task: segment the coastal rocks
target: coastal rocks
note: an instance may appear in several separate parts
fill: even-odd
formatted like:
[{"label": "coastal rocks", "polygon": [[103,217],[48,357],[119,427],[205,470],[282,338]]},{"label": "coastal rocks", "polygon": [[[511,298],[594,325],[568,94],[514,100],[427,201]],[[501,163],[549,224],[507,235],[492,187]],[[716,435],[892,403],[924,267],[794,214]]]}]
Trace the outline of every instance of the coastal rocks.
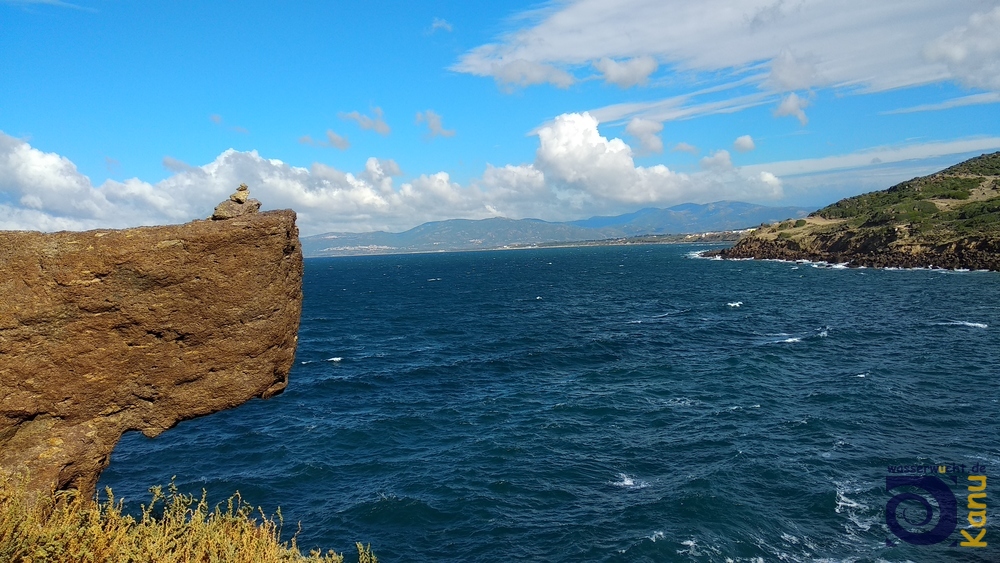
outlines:
[{"label": "coastal rocks", "polygon": [[829,240],[811,241],[788,239],[769,239],[751,234],[738,241],[733,247],[711,253],[729,259],[742,258],[819,261],[844,264],[855,267],[936,268],[951,269],[986,270],[1000,271],[1000,239],[986,236],[970,237],[943,244],[901,244],[895,240],[890,242],[879,236],[846,236],[834,237]]},{"label": "coastal rocks", "polygon": [[122,433],[137,429],[152,438],[181,421],[236,406],[254,397],[269,398],[285,389],[295,350],[302,300],[303,261],[293,210],[238,215],[227,221],[195,221],[184,225],[45,234],[34,232],[0,232],[0,396],[0,471],[27,471],[33,488],[75,488],[90,496]]},{"label": "coastal rocks", "polygon": [[211,219],[216,220],[224,220],[258,212],[262,202],[249,198],[249,190],[247,184],[240,184],[236,191],[225,201],[216,206]]}]

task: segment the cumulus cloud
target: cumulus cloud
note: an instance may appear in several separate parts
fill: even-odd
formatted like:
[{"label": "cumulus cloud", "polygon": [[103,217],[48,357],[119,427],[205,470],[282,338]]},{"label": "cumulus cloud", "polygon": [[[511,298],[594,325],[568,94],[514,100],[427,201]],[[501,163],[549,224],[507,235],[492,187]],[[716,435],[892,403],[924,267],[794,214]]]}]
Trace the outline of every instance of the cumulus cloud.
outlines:
[{"label": "cumulus cloud", "polygon": [[704,157],[700,160],[700,164],[703,169],[714,171],[728,171],[733,169],[734,167],[732,163],[730,153],[725,150],[719,150],[714,152],[709,156]]},{"label": "cumulus cloud", "polygon": [[328,129],[325,134],[327,139],[326,141],[319,141],[315,140],[309,135],[304,135],[299,138],[299,143],[314,146],[336,148],[341,150],[345,150],[350,147],[350,143],[347,138],[336,133],[332,130]]},{"label": "cumulus cloud", "polygon": [[596,119],[587,114],[564,114],[538,132],[539,145],[533,163],[487,167],[481,176],[462,186],[444,172],[422,174],[400,183],[401,167],[391,159],[368,158],[363,170],[352,174],[318,162],[305,169],[252,152],[226,150],[207,165],[195,166],[167,156],[162,163],[173,175],[154,184],[134,178],[121,182],[108,180],[97,187],[65,157],[40,151],[22,140],[0,133],[0,227],[43,230],[121,227],[149,224],[177,223],[206,216],[241,183],[247,183],[266,209],[295,208],[303,234],[336,231],[402,230],[427,221],[453,218],[526,217],[560,220],[634,210],[636,205],[670,205],[689,201],[702,203],[724,199],[762,200],[781,196],[781,181],[765,170],[746,171],[733,166],[724,150],[710,156],[703,172],[678,173],[663,165],[635,166],[631,147],[622,140],[601,136]]},{"label": "cumulus cloud", "polygon": [[808,122],[808,118],[803,109],[809,105],[809,100],[799,97],[796,93],[792,92],[783,98],[781,102],[774,112],[775,117],[789,116],[793,116],[797,118],[801,125],[805,126]]},{"label": "cumulus cloud", "polygon": [[374,116],[373,118],[355,111],[348,113],[341,112],[337,115],[342,119],[355,121],[363,130],[372,130],[381,135],[386,136],[392,131],[383,118],[383,111],[379,106],[372,109]]},{"label": "cumulus cloud", "polygon": [[661,153],[663,150],[663,143],[659,135],[663,128],[663,124],[655,121],[637,118],[633,118],[626,127],[626,132],[638,140],[643,150],[648,153]]},{"label": "cumulus cloud", "polygon": [[415,121],[417,124],[426,123],[428,130],[428,135],[430,139],[437,136],[451,137],[455,135],[455,130],[448,130],[443,128],[442,121],[442,116],[429,109],[424,112],[417,112]]},{"label": "cumulus cloud", "polygon": [[599,60],[592,63],[595,68],[603,74],[605,82],[615,84],[623,88],[627,88],[638,85],[646,85],[649,75],[656,71],[658,67],[656,60],[649,56],[642,56],[619,62],[604,56]]},{"label": "cumulus cloud", "polygon": [[778,197],[781,192],[780,182],[762,181],[760,175],[744,175],[729,163],[728,167],[721,166],[721,159],[728,161],[728,152],[722,151],[713,156],[715,166],[706,167],[706,172],[693,175],[675,172],[663,165],[644,167],[634,165],[631,148],[620,139],[608,139],[599,134],[597,121],[589,113],[560,115],[551,125],[541,128],[538,133],[540,145],[536,153],[535,166],[543,172],[548,183],[570,188],[579,192],[589,200],[631,204],[676,203],[683,201],[701,202],[740,197],[756,199]]},{"label": "cumulus cloud", "polygon": [[744,135],[739,137],[734,141],[733,145],[735,150],[739,152],[749,152],[755,150],[755,145],[754,141],[750,135]]},{"label": "cumulus cloud", "polygon": [[947,66],[951,74],[967,86],[996,91],[1000,91],[1000,17],[1000,5],[990,11],[977,13],[970,16],[966,25],[958,26],[928,44],[924,50],[925,57],[932,62],[942,62]]}]

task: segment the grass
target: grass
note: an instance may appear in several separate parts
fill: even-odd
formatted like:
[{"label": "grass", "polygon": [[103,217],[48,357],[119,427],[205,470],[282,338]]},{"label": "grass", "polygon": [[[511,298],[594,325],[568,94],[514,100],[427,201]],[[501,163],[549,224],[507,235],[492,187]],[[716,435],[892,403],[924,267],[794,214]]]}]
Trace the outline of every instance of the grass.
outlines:
[{"label": "grass", "polygon": [[[152,501],[143,507],[139,519],[123,512],[122,501],[116,501],[111,490],[107,488],[105,501],[83,498],[74,491],[34,495],[28,494],[23,486],[24,479],[11,476],[0,476],[0,561],[15,563],[100,563],[108,561],[143,563],[302,563],[309,562],[342,563],[345,558],[331,550],[325,554],[315,549],[305,556],[300,553],[294,536],[289,542],[280,542],[282,520],[279,508],[276,519],[245,503],[237,492],[224,505],[209,508],[204,490],[200,498],[179,493],[172,482],[165,494],[161,487],[152,487]],[[378,563],[370,547],[356,543],[359,563]]]}]

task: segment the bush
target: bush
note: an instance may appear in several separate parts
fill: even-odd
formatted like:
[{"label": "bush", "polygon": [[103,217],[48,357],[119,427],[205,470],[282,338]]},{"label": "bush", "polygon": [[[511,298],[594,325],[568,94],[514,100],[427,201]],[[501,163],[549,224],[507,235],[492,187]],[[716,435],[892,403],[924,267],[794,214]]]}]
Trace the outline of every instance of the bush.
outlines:
[{"label": "bush", "polygon": [[[151,488],[152,500],[148,506],[143,505],[140,520],[124,513],[121,501],[116,501],[111,490],[106,489],[107,501],[83,499],[75,491],[30,495],[24,490],[24,479],[0,475],[0,561],[15,563],[42,561],[56,563],[123,561],[142,563],[213,561],[244,563],[291,563],[318,562],[341,563],[344,557],[330,550],[325,556],[316,550],[304,557],[298,549],[295,536],[288,542],[280,542],[282,520],[279,509],[276,519],[266,517],[260,508],[255,509],[244,502],[238,492],[229,498],[224,509],[220,505],[210,510],[204,490],[200,499],[179,493],[172,482],[165,495],[160,487]],[[361,563],[378,563],[370,549],[356,544]]]}]

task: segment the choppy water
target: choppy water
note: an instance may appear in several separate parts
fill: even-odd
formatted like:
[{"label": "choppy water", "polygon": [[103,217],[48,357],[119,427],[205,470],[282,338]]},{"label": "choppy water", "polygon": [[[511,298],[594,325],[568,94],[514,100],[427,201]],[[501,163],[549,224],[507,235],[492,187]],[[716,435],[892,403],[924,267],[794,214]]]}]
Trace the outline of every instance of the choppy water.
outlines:
[{"label": "choppy water", "polygon": [[[897,540],[885,523],[887,465],[986,464],[991,500],[1000,492],[1000,338],[1000,274],[974,272],[852,270],[773,262],[691,259],[693,247],[667,245],[320,259],[306,260],[305,301],[296,364],[284,395],[178,425],[153,441],[134,433],[122,439],[101,482],[136,505],[148,498],[147,487],[176,477],[180,489],[222,500],[235,490],[269,512],[280,505],[289,530],[301,521],[300,545],[350,551],[354,541],[370,542],[382,561],[871,561],[1000,560],[1000,531],[989,519],[985,548],[949,547],[960,529],[942,543],[918,547]],[[957,483],[959,529],[965,524],[964,475]],[[1000,504],[989,501],[990,518],[1000,518]]]}]

